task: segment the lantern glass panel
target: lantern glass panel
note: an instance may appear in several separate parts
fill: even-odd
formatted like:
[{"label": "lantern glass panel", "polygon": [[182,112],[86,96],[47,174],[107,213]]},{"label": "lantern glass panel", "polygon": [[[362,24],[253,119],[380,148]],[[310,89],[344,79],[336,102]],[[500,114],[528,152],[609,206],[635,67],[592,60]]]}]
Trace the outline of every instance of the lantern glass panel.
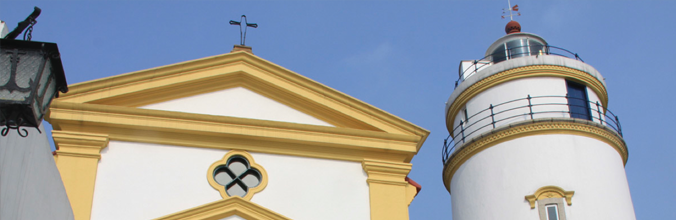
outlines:
[{"label": "lantern glass panel", "polygon": [[41,78],[38,85],[38,93],[37,97],[42,98],[44,94],[45,88],[49,82],[48,82],[50,79],[52,74],[51,71],[51,61],[50,63],[48,59],[45,63],[45,65],[41,74]]},{"label": "lantern glass panel", "polygon": [[509,51],[510,60],[511,59],[519,57],[529,56],[530,55],[528,49],[526,41],[528,39],[517,39],[507,42],[506,44]]},{"label": "lantern glass panel", "polygon": [[495,49],[492,54],[492,62],[496,63],[501,62],[507,60],[506,50],[504,44],[503,45]]},{"label": "lantern glass panel", "polygon": [[0,53],[0,100],[11,100],[18,99],[13,97],[8,88],[7,88],[10,77],[11,71],[11,55],[7,53]]},{"label": "lantern glass panel", "polygon": [[530,54],[533,55],[543,54],[547,54],[546,48],[545,47],[541,42],[531,39],[529,39],[528,42],[529,42],[530,50]]},{"label": "lantern glass panel", "polygon": [[11,91],[11,92],[7,89],[4,88],[0,90],[0,100],[15,101],[22,102],[26,100],[30,95],[30,91],[25,92],[13,91]]},{"label": "lantern glass panel", "polygon": [[[0,90],[0,99],[7,101],[21,102],[25,103],[31,95],[32,86],[34,86],[38,73],[42,71],[40,69],[45,61],[41,51],[33,50],[28,50],[24,51],[20,50],[8,50],[3,53],[9,56],[2,56],[3,62],[4,64],[6,58],[9,63],[9,68],[7,81]],[[14,59],[18,59],[18,63],[16,63],[16,72],[14,73],[11,70]],[[14,83],[10,81],[12,78],[11,74],[14,74]],[[18,89],[22,90],[24,91],[18,91]]]},{"label": "lantern glass panel", "polygon": [[40,68],[45,61],[45,58],[40,51],[29,50],[22,53],[26,53],[19,56],[19,61],[17,65],[16,79],[16,85],[22,88],[31,88],[31,83],[36,81],[36,78],[39,72],[41,72],[39,68]]},{"label": "lantern glass panel", "polygon": [[49,105],[56,92],[56,84],[55,80],[50,80],[50,81],[47,87],[44,92],[45,93],[41,101],[42,104],[41,109],[43,109],[43,113]]},{"label": "lantern glass panel", "polygon": [[3,53],[0,53],[0,87],[2,87],[1,91],[5,89],[5,88],[1,86],[5,86],[8,82],[10,78],[11,66],[11,59],[10,61],[11,55],[8,53],[4,53],[4,50]]}]

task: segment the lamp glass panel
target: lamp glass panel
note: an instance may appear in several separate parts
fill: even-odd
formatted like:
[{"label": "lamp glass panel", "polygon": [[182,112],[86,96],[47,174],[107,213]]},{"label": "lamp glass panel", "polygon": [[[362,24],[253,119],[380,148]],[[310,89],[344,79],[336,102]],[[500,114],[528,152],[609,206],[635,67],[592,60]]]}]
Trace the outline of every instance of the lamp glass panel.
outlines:
[{"label": "lamp glass panel", "polygon": [[0,100],[13,101],[22,102],[26,100],[30,95],[30,91],[24,92],[14,91],[10,92],[8,89],[4,88],[0,88]]},{"label": "lamp glass panel", "polygon": [[40,82],[39,80],[38,89],[38,93],[37,97],[43,97],[44,91],[49,79],[50,79],[52,73],[51,72],[51,62],[48,60],[45,61],[45,66],[42,72]]},{"label": "lamp glass panel", "polygon": [[56,92],[56,80],[52,80],[54,79],[50,80],[48,85],[46,89],[43,91],[45,91],[41,101],[42,104],[41,109],[46,109],[49,105],[51,101],[54,97]]},{"label": "lamp glass panel", "polygon": [[5,86],[9,80],[10,79],[11,65],[11,55],[7,53],[6,54],[4,50],[0,54],[0,87]]},{"label": "lamp glass panel", "polygon": [[25,54],[19,55],[19,61],[17,65],[17,70],[15,78],[17,86],[21,88],[30,88],[32,82],[35,82],[39,69],[44,62],[45,61],[44,57],[40,51],[28,50],[30,51],[24,51]]}]

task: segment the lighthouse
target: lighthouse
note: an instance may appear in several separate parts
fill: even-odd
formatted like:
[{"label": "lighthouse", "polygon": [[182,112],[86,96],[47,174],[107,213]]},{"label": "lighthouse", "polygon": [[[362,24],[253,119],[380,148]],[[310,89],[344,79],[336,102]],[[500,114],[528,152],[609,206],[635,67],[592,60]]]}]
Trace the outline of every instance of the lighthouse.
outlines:
[{"label": "lighthouse", "polygon": [[443,166],[443,183],[451,195],[453,220],[468,220],[518,219],[523,220],[610,219],[636,219],[624,168],[628,159],[628,149],[623,139],[622,128],[618,117],[608,108],[609,96],[603,76],[577,54],[566,49],[549,45],[545,39],[535,34],[522,32],[519,22],[511,21],[505,27],[506,35],[498,39],[488,47],[483,59],[460,61],[459,77],[446,104],[445,115],[449,137],[445,140],[442,154]]}]

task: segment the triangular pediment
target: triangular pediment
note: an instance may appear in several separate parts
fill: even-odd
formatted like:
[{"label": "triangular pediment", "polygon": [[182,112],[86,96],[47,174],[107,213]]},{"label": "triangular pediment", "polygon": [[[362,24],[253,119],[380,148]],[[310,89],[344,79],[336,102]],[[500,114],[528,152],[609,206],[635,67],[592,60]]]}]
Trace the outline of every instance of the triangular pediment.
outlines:
[{"label": "triangular pediment", "polygon": [[179,220],[183,219],[198,220],[238,220],[242,219],[251,220],[289,220],[289,218],[249,201],[243,199],[239,197],[229,197],[231,198],[221,200],[185,210],[155,219],[158,220]]},{"label": "triangular pediment", "polygon": [[[385,160],[400,158],[409,162],[418,151],[430,132],[411,123],[338,91],[247,52],[234,52],[70,85],[69,91],[53,101],[47,118],[56,130],[99,133],[108,135],[112,140],[135,141],[209,148],[224,148],[223,142],[228,142],[231,149],[241,149],[272,153],[278,153],[358,161],[365,157]],[[244,100],[248,101],[245,105],[236,103]],[[280,109],[287,112],[281,114]]]},{"label": "triangular pediment", "polygon": [[69,86],[70,92],[61,95],[57,102],[65,102],[95,104],[131,107],[139,107],[238,87],[242,87],[324,122],[335,126],[399,134],[412,134],[421,133],[422,129],[406,121],[319,83],[246,52],[235,52],[130,73],[76,84]]}]

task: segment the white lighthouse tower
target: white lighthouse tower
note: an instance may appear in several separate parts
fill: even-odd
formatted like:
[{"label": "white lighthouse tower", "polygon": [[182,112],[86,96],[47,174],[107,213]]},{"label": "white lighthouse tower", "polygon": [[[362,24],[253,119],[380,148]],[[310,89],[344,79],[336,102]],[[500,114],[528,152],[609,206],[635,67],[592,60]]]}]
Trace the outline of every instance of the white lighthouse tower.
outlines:
[{"label": "white lighthouse tower", "polygon": [[491,45],[482,59],[461,62],[456,87],[446,104],[446,123],[450,134],[444,146],[443,157],[444,166],[443,180],[452,197],[453,220],[482,220],[505,219],[534,220],[600,219],[636,219],[624,168],[628,157],[627,147],[623,139],[619,120],[608,108],[608,96],[604,79],[598,71],[584,61],[576,54],[561,48],[550,46],[542,37],[529,33],[520,32],[521,28],[518,22],[510,21],[505,28],[506,34]]}]

